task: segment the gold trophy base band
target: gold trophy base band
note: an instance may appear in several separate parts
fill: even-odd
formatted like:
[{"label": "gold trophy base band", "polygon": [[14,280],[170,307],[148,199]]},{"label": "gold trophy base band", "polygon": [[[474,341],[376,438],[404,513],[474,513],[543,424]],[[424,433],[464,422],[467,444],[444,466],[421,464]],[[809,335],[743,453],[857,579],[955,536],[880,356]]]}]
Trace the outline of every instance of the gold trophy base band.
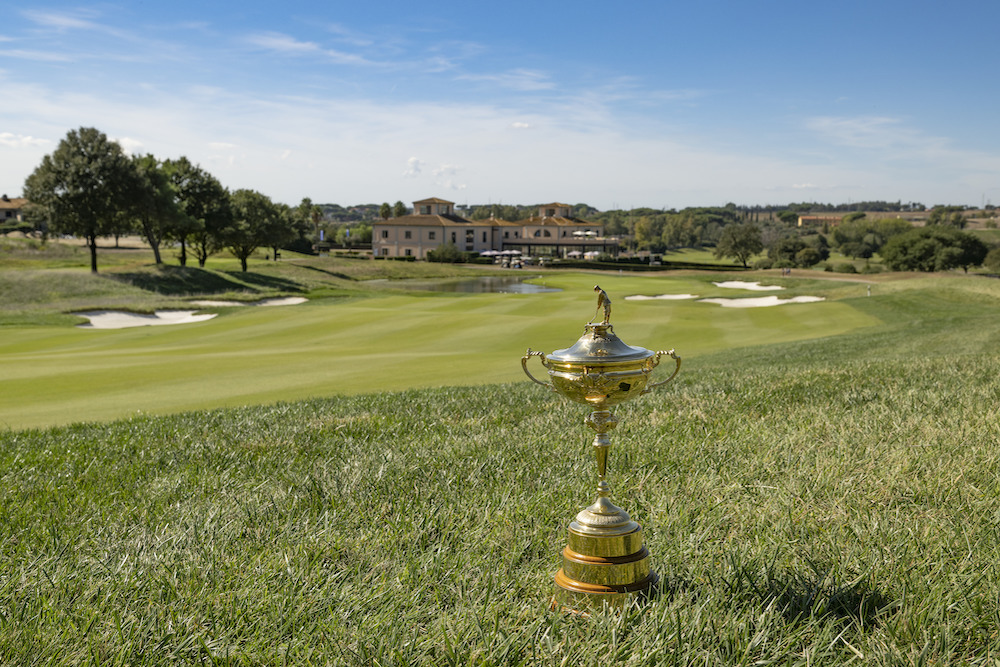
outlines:
[{"label": "gold trophy base band", "polygon": [[567,578],[561,568],[555,576],[555,589],[554,608],[560,608],[566,612],[579,614],[605,607],[614,609],[626,606],[633,600],[641,601],[651,596],[659,580],[658,575],[652,570],[644,579],[630,584],[613,586],[596,584],[588,584]]},{"label": "gold trophy base band", "polygon": [[579,613],[586,609],[598,609],[606,606],[615,608],[624,606],[634,599],[643,599],[649,596],[658,581],[658,576],[649,567],[649,553],[643,543],[641,526],[627,534],[601,536],[581,534],[571,527],[569,531],[569,544],[563,551],[563,566],[555,576],[555,604],[567,611]]}]

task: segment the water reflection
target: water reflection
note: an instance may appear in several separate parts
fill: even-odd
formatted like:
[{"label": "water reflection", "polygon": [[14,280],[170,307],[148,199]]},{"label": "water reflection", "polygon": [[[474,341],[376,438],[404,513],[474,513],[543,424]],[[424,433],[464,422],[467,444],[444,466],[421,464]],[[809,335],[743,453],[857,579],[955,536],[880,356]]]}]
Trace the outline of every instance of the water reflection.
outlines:
[{"label": "water reflection", "polygon": [[522,278],[499,276],[484,276],[477,278],[471,278],[440,280],[410,280],[388,281],[388,285],[396,289],[457,293],[505,293],[528,294],[562,291],[560,289],[524,282]]}]

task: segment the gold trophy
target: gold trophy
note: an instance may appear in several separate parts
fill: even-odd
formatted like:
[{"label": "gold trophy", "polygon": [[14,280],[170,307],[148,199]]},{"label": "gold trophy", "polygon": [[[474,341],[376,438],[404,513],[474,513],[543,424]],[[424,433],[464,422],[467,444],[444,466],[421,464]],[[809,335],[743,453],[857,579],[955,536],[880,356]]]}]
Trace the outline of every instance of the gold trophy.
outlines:
[{"label": "gold trophy", "polygon": [[[597,318],[603,309],[602,321],[586,323],[584,335],[570,348],[558,350],[549,355],[529,349],[522,359],[522,367],[530,379],[574,401],[591,406],[592,411],[584,421],[596,434],[593,442],[598,471],[597,500],[579,513],[568,528],[568,544],[563,551],[563,563],[555,578],[556,591],[555,602],[566,609],[620,607],[630,599],[648,596],[659,579],[649,564],[649,553],[643,543],[642,528],[622,509],[612,503],[610,486],[606,480],[607,461],[611,443],[608,433],[619,422],[609,408],[649,392],[673,379],[680,370],[681,360],[672,350],[654,352],[644,348],[627,345],[616,336],[610,324],[611,301],[599,286],[594,286],[598,296]],[[662,356],[670,356],[677,364],[669,379],[650,384],[650,376]],[[526,363],[536,355],[548,372],[551,383],[542,382],[531,375]]]}]

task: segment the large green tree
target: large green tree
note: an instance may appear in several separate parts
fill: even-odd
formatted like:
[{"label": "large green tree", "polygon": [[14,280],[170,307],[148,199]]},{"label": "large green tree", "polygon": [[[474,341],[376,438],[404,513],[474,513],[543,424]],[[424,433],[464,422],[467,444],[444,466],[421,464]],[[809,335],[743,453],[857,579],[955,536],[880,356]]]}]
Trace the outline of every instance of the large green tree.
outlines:
[{"label": "large green tree", "polygon": [[252,253],[259,248],[269,244],[270,234],[274,233],[275,228],[283,224],[284,213],[279,206],[274,203],[266,196],[256,191],[245,189],[241,189],[232,193],[230,198],[231,218],[229,225],[223,230],[221,237],[224,245],[241,263],[242,271],[247,272],[247,260]]},{"label": "large green tree", "polygon": [[118,144],[93,127],[69,131],[53,153],[44,157],[41,163],[25,181],[24,195],[34,207],[39,207],[49,222],[50,228],[56,231],[83,237],[90,251],[92,273],[98,272],[97,237],[119,233],[128,227],[128,220],[141,188],[139,175],[135,165]]},{"label": "large green tree", "polygon": [[737,259],[745,269],[749,258],[763,250],[762,232],[755,224],[746,223],[744,224],[729,224],[723,228],[714,251],[714,257],[719,258],[727,257]]},{"label": "large green tree", "polygon": [[184,226],[186,219],[178,204],[177,193],[161,163],[150,154],[132,157],[139,176],[139,189],[134,205],[134,214],[138,220],[142,233],[153,251],[156,265],[162,264],[160,246],[163,239],[171,235]]},{"label": "large green tree", "polygon": [[911,223],[899,218],[883,219],[866,219],[862,213],[860,217],[845,216],[840,225],[834,228],[830,235],[833,241],[833,245],[844,255],[854,258],[868,258],[879,251],[891,237],[908,231],[913,228]]},{"label": "large green tree", "polygon": [[229,193],[217,179],[199,166],[192,164],[185,156],[175,160],[169,160],[164,163],[164,170],[176,192],[179,206],[186,218],[185,222],[176,226],[172,235],[180,246],[180,264],[185,267],[189,246],[195,255],[200,267],[204,267],[208,257],[224,247],[222,232],[229,224],[231,218]]},{"label": "large green tree", "polygon": [[988,254],[989,248],[974,235],[947,226],[935,225],[914,229],[894,237],[887,242],[880,253],[883,259],[892,270],[911,271],[944,271],[955,268],[961,268],[966,271],[969,267],[981,265]]}]

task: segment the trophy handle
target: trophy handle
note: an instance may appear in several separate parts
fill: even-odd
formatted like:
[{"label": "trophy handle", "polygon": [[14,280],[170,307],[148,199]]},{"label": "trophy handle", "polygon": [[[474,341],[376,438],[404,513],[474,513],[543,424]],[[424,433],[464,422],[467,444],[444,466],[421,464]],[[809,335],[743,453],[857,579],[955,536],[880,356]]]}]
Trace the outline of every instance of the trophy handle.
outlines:
[{"label": "trophy handle", "polygon": [[654,367],[658,365],[660,357],[664,355],[668,355],[675,360],[676,364],[674,371],[666,380],[648,385],[641,393],[644,394],[651,392],[655,388],[669,383],[679,372],[681,365],[681,358],[674,353],[676,352],[672,349],[668,351],[657,351],[654,358]]},{"label": "trophy handle", "polygon": [[533,351],[529,348],[522,358],[522,367],[526,375],[534,382],[550,389],[556,391],[555,387],[550,383],[543,382],[535,378],[530,372],[527,367],[528,360],[533,356],[538,356],[540,359],[544,367],[545,363],[545,355],[543,352]]}]

